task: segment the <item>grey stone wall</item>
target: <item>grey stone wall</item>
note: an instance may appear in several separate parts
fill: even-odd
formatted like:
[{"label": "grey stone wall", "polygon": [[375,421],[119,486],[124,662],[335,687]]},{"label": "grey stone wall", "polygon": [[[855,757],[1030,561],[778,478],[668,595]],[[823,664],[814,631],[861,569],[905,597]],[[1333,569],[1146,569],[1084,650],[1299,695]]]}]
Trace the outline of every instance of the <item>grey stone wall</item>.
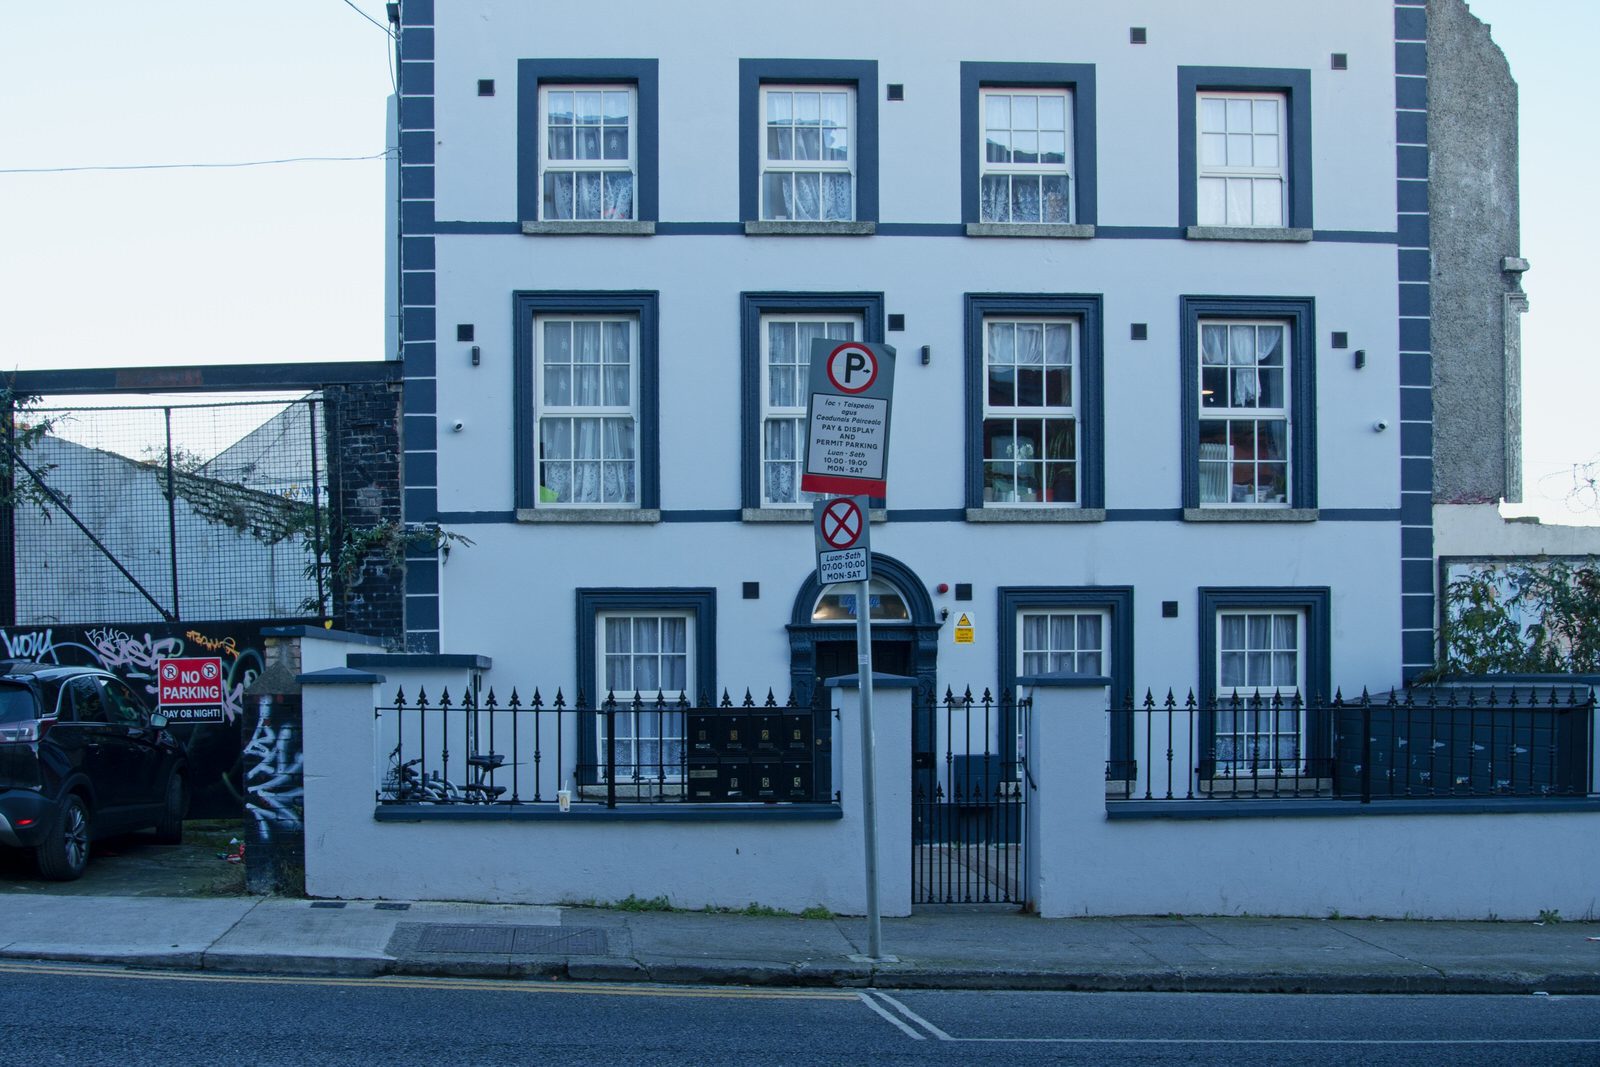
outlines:
[{"label": "grey stone wall", "polygon": [[1520,499],[1520,309],[1527,305],[1520,293],[1520,241],[1518,163],[1518,90],[1503,53],[1491,38],[1489,26],[1473,16],[1463,0],[1428,0],[1428,122],[1432,265],[1430,298],[1433,382],[1434,502],[1473,503]]}]

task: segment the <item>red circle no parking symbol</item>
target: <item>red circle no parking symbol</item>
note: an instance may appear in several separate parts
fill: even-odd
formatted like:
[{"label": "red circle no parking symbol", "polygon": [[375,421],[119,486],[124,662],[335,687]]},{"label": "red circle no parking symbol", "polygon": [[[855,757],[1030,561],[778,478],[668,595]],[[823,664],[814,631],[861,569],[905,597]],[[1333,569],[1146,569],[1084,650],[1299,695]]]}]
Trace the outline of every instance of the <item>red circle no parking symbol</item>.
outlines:
[{"label": "red circle no parking symbol", "polygon": [[832,500],[824,507],[821,523],[821,532],[823,539],[832,548],[838,550],[848,549],[856,544],[864,527],[862,512],[855,502],[848,498]]}]

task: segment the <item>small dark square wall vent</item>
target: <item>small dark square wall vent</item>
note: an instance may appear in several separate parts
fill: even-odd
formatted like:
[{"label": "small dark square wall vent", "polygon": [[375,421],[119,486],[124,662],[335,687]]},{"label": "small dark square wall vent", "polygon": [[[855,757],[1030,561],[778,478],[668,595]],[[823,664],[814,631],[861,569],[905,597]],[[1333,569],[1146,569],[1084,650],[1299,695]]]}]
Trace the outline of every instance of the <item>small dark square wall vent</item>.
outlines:
[{"label": "small dark square wall vent", "polygon": [[1162,618],[1177,618],[1179,615],[1179,605],[1178,601],[1162,601]]},{"label": "small dark square wall vent", "polygon": [[905,314],[889,314],[887,317],[887,328],[889,331],[902,332],[905,330]]},{"label": "small dark square wall vent", "polygon": [[1142,45],[1147,43],[1147,27],[1131,27],[1129,33],[1129,39],[1131,44]]},{"label": "small dark square wall vent", "polygon": [[886,96],[888,101],[904,101],[904,87],[902,83],[888,83],[886,89]]},{"label": "small dark square wall vent", "polygon": [[759,599],[760,595],[760,586],[759,582],[751,581],[742,582],[742,591],[743,599],[752,600]]},{"label": "small dark square wall vent", "polygon": [[1348,55],[1345,53],[1333,53],[1331,56],[1331,69],[1338,71],[1343,71],[1348,70]]},{"label": "small dark square wall vent", "polygon": [[474,334],[475,332],[473,324],[458,324],[456,328],[457,342],[471,342],[475,339]]},{"label": "small dark square wall vent", "polygon": [[1130,329],[1130,340],[1143,341],[1148,339],[1148,327],[1146,323],[1132,323]]},{"label": "small dark square wall vent", "polygon": [[972,583],[957,583],[955,586],[955,599],[959,601],[968,601],[972,600]]},{"label": "small dark square wall vent", "polygon": [[1348,347],[1348,334],[1345,332],[1333,332],[1331,339],[1331,347],[1334,349],[1344,349]]},{"label": "small dark square wall vent", "polygon": [[491,97],[495,95],[495,83],[493,79],[477,79],[477,95],[481,97]]}]

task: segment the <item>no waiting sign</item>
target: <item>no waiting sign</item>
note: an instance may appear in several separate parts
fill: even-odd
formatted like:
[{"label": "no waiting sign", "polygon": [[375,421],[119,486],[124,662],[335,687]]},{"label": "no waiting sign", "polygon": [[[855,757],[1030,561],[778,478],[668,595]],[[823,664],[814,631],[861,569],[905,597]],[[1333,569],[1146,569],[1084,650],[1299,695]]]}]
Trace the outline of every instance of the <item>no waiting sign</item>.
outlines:
[{"label": "no waiting sign", "polygon": [[225,721],[223,705],[223,672],[220,658],[191,657],[160,659],[157,668],[158,690],[158,709],[171,723],[220,723]]},{"label": "no waiting sign", "polygon": [[869,498],[863,496],[835,498],[814,503],[813,511],[818,578],[821,585],[868,581],[870,577],[870,543],[868,521]]},{"label": "no waiting sign", "polygon": [[808,387],[807,432],[801,487],[806,492],[885,496],[895,349],[882,344],[816,339],[812,345]]}]

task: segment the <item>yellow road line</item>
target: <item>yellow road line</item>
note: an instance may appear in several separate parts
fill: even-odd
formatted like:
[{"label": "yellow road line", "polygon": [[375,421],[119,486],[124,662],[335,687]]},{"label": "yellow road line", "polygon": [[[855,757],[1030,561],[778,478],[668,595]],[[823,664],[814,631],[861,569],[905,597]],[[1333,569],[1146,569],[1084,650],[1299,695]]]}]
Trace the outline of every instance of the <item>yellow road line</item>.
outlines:
[{"label": "yellow road line", "polygon": [[698,999],[855,1000],[857,995],[850,991],[819,989],[769,989],[746,987],[669,986],[638,983],[608,983],[537,979],[470,979],[382,976],[364,978],[234,974],[214,972],[134,970],[103,965],[0,963],[0,973],[236,984],[269,984],[391,989],[419,989],[536,994],[575,994],[601,996],[656,997]]}]

